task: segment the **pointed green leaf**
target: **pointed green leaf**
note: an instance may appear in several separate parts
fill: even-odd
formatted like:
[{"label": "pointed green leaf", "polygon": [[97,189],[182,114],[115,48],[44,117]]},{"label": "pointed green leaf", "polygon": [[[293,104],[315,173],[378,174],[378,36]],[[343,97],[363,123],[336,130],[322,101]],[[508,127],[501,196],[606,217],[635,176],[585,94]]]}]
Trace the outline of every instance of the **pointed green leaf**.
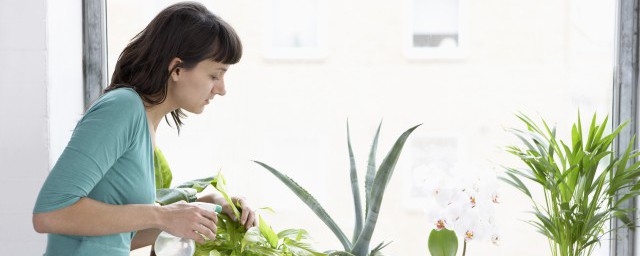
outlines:
[{"label": "pointed green leaf", "polygon": [[392,148],[384,159],[379,168],[374,179],[374,183],[372,189],[371,202],[363,230],[353,246],[351,252],[357,255],[365,255],[368,251],[371,238],[376,224],[382,201],[383,196],[388,182],[392,175],[403,147],[410,134],[422,124],[413,127],[404,132],[395,142]]},{"label": "pointed green leaf", "polygon": [[361,201],[358,184],[357,172],[356,167],[355,160],[351,144],[350,135],[349,125],[347,121],[347,133],[348,147],[350,163],[350,174],[352,193],[354,202],[355,216],[355,222],[352,240],[356,241],[355,240],[359,235],[362,229],[363,222]]},{"label": "pointed green leaf", "polygon": [[329,227],[339,240],[342,244],[346,251],[351,249],[351,243],[340,228],[314,197],[302,187],[289,177],[285,175],[273,168],[263,163],[258,161],[253,161],[256,163],[265,168],[275,176],[288,187]]},{"label": "pointed green leaf", "polygon": [[373,140],[369,155],[368,163],[365,181],[365,191],[366,195],[365,202],[365,218],[368,211],[371,198],[371,192],[376,172],[376,156],[378,140],[381,127],[383,121],[380,122]]},{"label": "pointed green leaf", "polygon": [[271,246],[273,248],[277,248],[278,244],[278,237],[274,231],[260,215],[258,215],[259,219],[259,229],[261,233],[267,240]]}]

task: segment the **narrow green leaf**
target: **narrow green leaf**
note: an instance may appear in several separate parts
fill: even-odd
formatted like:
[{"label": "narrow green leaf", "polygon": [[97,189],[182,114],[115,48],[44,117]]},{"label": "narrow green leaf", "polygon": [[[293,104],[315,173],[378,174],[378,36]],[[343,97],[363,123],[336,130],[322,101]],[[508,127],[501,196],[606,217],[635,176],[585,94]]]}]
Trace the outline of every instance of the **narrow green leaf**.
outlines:
[{"label": "narrow green leaf", "polygon": [[347,135],[348,147],[350,163],[350,174],[352,193],[354,202],[355,216],[355,222],[352,241],[354,241],[359,235],[362,230],[363,222],[361,199],[359,191],[357,173],[356,167],[355,160],[351,144],[350,135],[349,125],[347,121]]},{"label": "narrow green leaf", "polygon": [[228,195],[226,187],[226,181],[223,176],[222,171],[219,171],[215,178],[211,183],[215,186],[216,190],[222,195],[225,200],[230,206],[231,207],[237,222],[239,222],[241,218],[240,210],[237,207],[233,202],[230,196]]},{"label": "narrow green leaf", "polygon": [[374,180],[376,173],[376,156],[378,140],[381,127],[383,121],[381,121],[378,126],[376,133],[373,140],[369,155],[366,175],[365,182],[365,191],[366,195],[365,202],[365,219],[368,212],[371,198],[371,193]]},{"label": "narrow green leaf", "polygon": [[344,233],[330,216],[313,196],[302,187],[289,177],[285,175],[273,168],[263,163],[258,161],[253,161],[263,167],[269,171],[288,187],[329,227],[339,240],[347,251],[351,249],[351,243]]},{"label": "narrow green leaf", "polygon": [[369,255],[370,256],[383,256],[382,252],[381,251],[390,244],[392,243],[390,242],[386,243],[382,242],[373,249],[371,251]]},{"label": "narrow green leaf", "polygon": [[368,251],[372,235],[375,228],[383,197],[387,184],[393,173],[403,147],[410,134],[422,124],[413,127],[404,132],[395,142],[392,148],[384,159],[379,168],[374,179],[374,183],[372,189],[371,202],[363,230],[353,246],[351,252],[357,255],[365,255]]}]

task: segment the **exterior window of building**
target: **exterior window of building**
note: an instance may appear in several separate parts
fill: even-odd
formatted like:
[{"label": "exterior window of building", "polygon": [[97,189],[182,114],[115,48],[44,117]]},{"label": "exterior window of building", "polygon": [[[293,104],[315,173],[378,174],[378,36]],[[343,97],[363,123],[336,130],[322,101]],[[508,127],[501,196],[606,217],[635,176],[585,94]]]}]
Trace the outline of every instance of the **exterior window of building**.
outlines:
[{"label": "exterior window of building", "polygon": [[310,59],[323,58],[326,54],[323,20],[324,15],[322,0],[270,0],[267,7],[265,17],[264,42],[264,55],[267,58],[280,59]]},{"label": "exterior window of building", "polygon": [[407,57],[412,58],[460,58],[464,56],[465,36],[463,28],[465,15],[463,11],[464,10],[465,0],[410,0],[408,8],[408,27],[410,28],[406,36],[405,45]]}]

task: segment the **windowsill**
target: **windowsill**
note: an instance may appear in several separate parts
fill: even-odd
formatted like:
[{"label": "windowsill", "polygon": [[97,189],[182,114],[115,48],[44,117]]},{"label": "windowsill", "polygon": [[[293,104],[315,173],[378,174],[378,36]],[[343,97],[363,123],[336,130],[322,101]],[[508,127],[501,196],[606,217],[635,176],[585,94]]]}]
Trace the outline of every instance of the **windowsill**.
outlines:
[{"label": "windowsill", "polygon": [[429,48],[405,47],[404,53],[406,58],[412,60],[450,60],[454,61],[467,59],[468,55],[466,49],[462,48],[447,49]]}]

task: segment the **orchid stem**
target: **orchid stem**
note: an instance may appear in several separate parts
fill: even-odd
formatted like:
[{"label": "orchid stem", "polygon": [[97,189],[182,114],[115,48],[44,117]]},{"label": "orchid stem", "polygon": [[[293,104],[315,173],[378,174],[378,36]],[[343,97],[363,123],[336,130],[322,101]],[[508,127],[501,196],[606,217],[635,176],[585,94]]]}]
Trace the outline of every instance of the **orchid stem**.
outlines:
[{"label": "orchid stem", "polygon": [[462,256],[465,256],[466,252],[467,245],[466,241],[466,239],[463,244],[463,251]]}]

